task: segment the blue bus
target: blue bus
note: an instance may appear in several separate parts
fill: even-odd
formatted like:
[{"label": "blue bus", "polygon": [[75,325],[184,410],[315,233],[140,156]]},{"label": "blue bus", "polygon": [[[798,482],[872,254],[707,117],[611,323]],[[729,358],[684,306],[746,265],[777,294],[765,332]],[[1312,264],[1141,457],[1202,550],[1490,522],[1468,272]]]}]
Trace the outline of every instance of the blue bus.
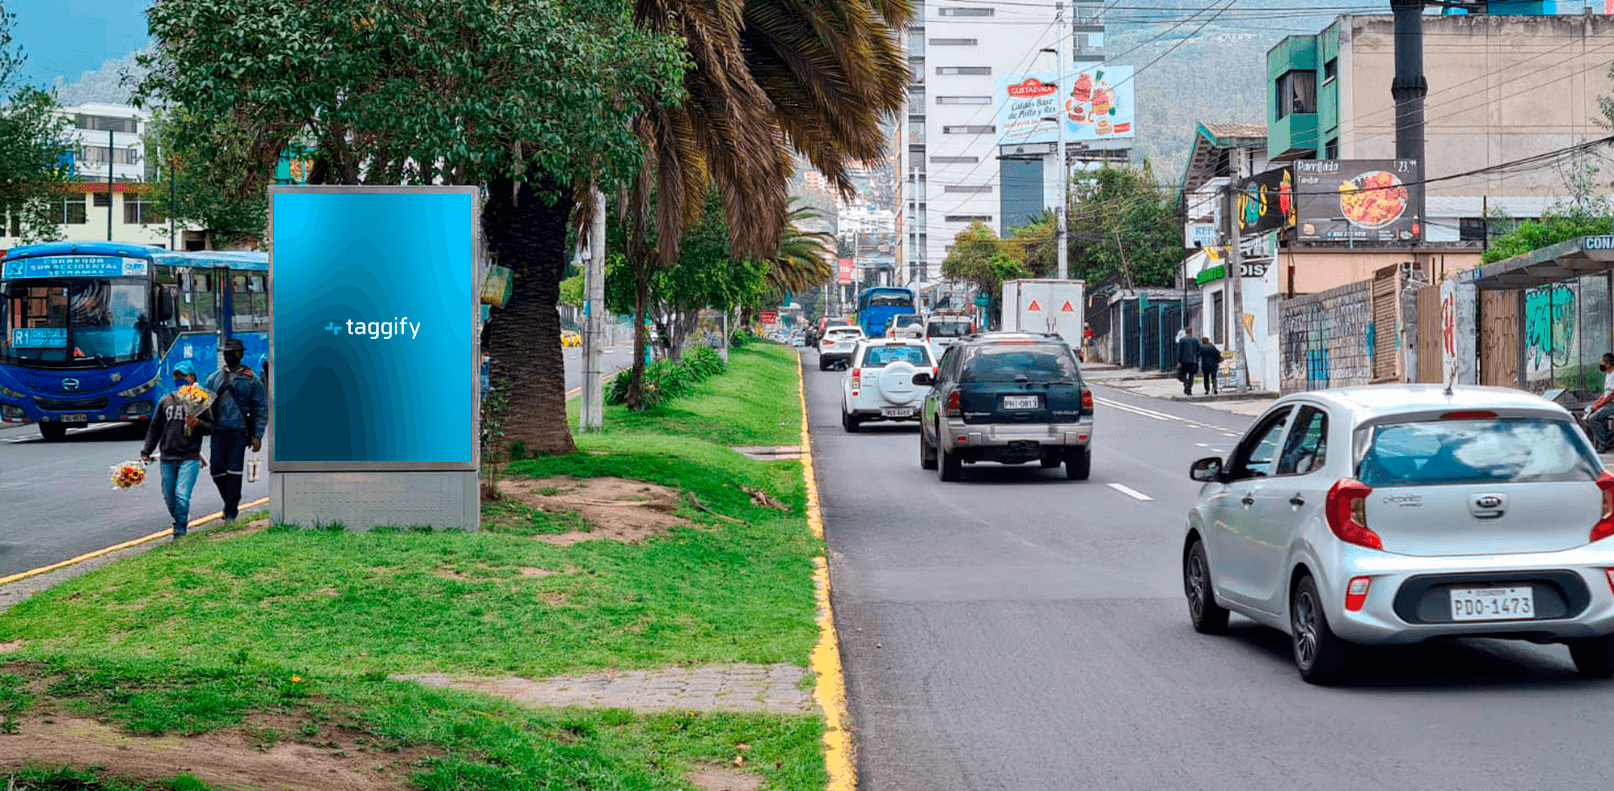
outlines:
[{"label": "blue bus", "polygon": [[220,365],[219,345],[227,338],[239,338],[245,346],[245,363],[262,373],[267,359],[269,324],[267,253],[218,251],[174,252],[159,247],[94,241],[67,241],[11,248],[0,260],[0,422],[37,424],[45,440],[61,439],[69,428],[98,423],[149,420],[160,397],[170,390],[173,367],[189,359],[203,382]]},{"label": "blue bus", "polygon": [[882,286],[863,289],[858,299],[857,321],[867,337],[877,337],[883,335],[891,319],[898,315],[915,313],[916,297],[915,291],[911,288]]}]

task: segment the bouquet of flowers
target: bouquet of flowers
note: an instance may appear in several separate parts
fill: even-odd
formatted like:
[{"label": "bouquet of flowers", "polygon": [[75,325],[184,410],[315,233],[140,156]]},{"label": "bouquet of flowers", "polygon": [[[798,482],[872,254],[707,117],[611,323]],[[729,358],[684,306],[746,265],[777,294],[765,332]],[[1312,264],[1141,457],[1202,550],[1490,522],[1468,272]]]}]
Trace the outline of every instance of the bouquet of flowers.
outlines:
[{"label": "bouquet of flowers", "polygon": [[139,461],[126,461],[111,467],[111,482],[114,489],[123,490],[139,486],[144,483],[146,476],[143,464]]},{"label": "bouquet of flowers", "polygon": [[[200,416],[213,402],[215,395],[199,385],[192,383],[181,387],[176,393],[185,405],[187,418]],[[192,429],[188,424],[185,429],[186,436],[191,436]]]}]

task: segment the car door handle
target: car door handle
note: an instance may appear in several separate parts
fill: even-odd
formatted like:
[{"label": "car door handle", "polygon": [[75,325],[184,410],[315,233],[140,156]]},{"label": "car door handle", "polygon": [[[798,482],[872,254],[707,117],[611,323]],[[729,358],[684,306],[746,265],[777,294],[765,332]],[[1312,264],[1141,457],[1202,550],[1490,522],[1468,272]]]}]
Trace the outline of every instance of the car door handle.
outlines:
[{"label": "car door handle", "polygon": [[1305,500],[1301,495],[1297,494],[1290,498],[1288,503],[1297,508],[1301,507],[1305,505]]},{"label": "car door handle", "polygon": [[1240,502],[1246,507],[1253,506],[1255,499],[1252,494],[1246,493]]}]

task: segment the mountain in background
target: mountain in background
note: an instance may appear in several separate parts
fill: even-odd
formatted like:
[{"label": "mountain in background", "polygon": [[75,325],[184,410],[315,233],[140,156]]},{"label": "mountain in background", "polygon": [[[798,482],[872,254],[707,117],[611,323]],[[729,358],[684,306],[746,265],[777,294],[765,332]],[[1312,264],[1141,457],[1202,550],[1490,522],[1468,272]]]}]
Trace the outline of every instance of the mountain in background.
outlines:
[{"label": "mountain in background", "polygon": [[133,52],[121,58],[107,61],[97,70],[84,72],[76,82],[68,83],[61,77],[57,78],[52,89],[56,95],[58,103],[64,106],[74,106],[87,103],[129,104],[134,87],[145,77],[147,70],[138,64],[137,59],[141,53]]}]

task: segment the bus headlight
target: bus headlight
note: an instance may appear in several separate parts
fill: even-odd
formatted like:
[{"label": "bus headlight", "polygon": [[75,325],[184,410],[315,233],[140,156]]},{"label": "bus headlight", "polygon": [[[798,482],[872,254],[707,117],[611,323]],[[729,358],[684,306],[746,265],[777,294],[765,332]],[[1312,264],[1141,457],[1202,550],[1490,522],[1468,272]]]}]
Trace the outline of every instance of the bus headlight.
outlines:
[{"label": "bus headlight", "polygon": [[27,415],[21,406],[7,405],[0,405],[0,416],[8,420],[26,420]]},{"label": "bus headlight", "polygon": [[157,386],[159,382],[159,378],[155,377],[147,382],[137,386],[117,393],[118,397],[130,398],[139,396],[151,390]]},{"label": "bus headlight", "polygon": [[10,399],[20,401],[24,398],[24,394],[10,389],[0,385],[0,397],[4,397]]}]

